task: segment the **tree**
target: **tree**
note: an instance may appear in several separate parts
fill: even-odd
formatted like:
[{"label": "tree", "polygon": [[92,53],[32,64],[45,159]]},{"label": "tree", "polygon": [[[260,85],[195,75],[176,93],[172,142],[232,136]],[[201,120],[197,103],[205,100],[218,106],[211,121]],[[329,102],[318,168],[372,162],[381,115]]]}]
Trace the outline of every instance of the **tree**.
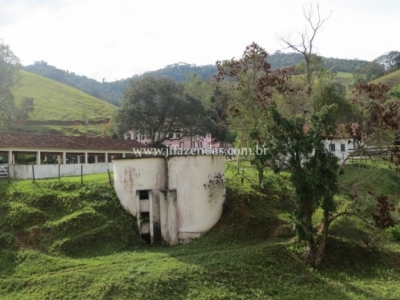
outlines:
[{"label": "tree", "polygon": [[[213,131],[215,126],[215,123],[212,117],[213,112],[211,108],[206,109],[198,98],[196,98],[188,94],[184,94],[184,96],[180,104],[183,113],[180,119],[179,124],[180,130],[184,136],[188,136],[192,139],[193,136],[197,135],[201,135],[201,136]],[[191,139],[191,148],[193,144]]]},{"label": "tree", "polygon": [[227,111],[230,104],[232,100],[231,94],[228,89],[218,86],[219,87],[214,89],[213,94],[210,98],[210,106],[212,110],[211,117],[215,125],[213,127],[210,131],[213,137],[220,141],[226,141],[233,142],[235,139],[235,135],[230,130],[228,123],[228,116]]},{"label": "tree", "polygon": [[324,106],[331,105],[335,104],[337,108],[334,112],[335,123],[346,123],[354,121],[357,117],[357,112],[355,108],[352,104],[346,97],[345,89],[341,86],[336,83],[334,79],[336,76],[325,69],[321,69],[318,73],[316,78],[314,82],[313,88],[309,97],[308,96],[309,106],[312,111],[317,112],[321,110]]},{"label": "tree", "polygon": [[149,135],[153,144],[161,143],[166,137],[168,133],[175,131],[187,130],[194,134],[198,134],[204,130],[204,108],[198,99],[185,94],[183,86],[168,78],[163,78],[147,77],[135,81],[131,81],[129,86],[125,91],[123,100],[116,119],[119,134],[121,135],[127,131],[133,129],[140,133]]},{"label": "tree", "polygon": [[390,73],[398,69],[400,69],[400,52],[398,51],[392,51],[380,56],[373,61],[383,66],[386,71]]},{"label": "tree", "polygon": [[[336,126],[334,115],[335,105],[321,107],[320,111],[311,115],[310,122],[305,131],[303,118],[296,116],[285,118],[275,107],[271,107],[270,111],[273,121],[269,123],[268,130],[273,133],[265,145],[269,150],[269,159],[275,172],[279,172],[283,167],[291,170],[291,181],[294,189],[295,209],[292,215],[298,239],[307,242],[307,250],[305,254],[306,261],[316,268],[320,264],[325,248],[329,226],[335,218],[336,206],[334,196],[338,190],[338,176],[337,172],[338,166],[338,158],[322,145],[325,139],[336,132]],[[318,233],[312,223],[314,214],[318,208],[323,209],[323,224],[320,241],[317,237]]]},{"label": "tree", "polygon": [[237,60],[233,59],[226,61],[216,63],[218,71],[216,78],[218,84],[224,84],[229,87],[233,97],[228,105],[228,115],[230,127],[238,137],[236,139],[237,145],[249,147],[253,148],[253,156],[251,160],[252,164],[257,168],[259,176],[259,185],[263,183],[264,171],[267,161],[261,156],[256,154],[256,148],[262,148],[264,143],[269,137],[269,133],[266,129],[265,125],[268,121],[267,108],[275,103],[274,96],[278,87],[282,88],[284,79],[288,70],[272,70],[266,60],[268,55],[264,49],[255,43],[253,43],[249,46],[247,46],[241,58]]},{"label": "tree", "polygon": [[23,97],[22,100],[21,104],[21,108],[17,111],[16,118],[17,121],[23,121],[28,119],[30,114],[34,111],[34,98],[30,97]]},{"label": "tree", "polygon": [[[316,37],[318,31],[324,23],[330,16],[325,19],[321,18],[319,4],[317,4],[316,11],[311,4],[310,8],[307,12],[303,7],[303,13],[306,20],[308,24],[308,28],[304,32],[300,34],[300,41],[295,41],[292,36],[286,37],[280,37],[280,39],[286,47],[291,49],[303,55],[306,63],[306,76],[308,85],[311,87],[313,82],[313,67],[314,63],[320,61],[315,59],[316,56],[313,51],[314,47],[314,41]],[[315,13],[316,15],[316,21],[313,20]]]},{"label": "tree", "polygon": [[347,133],[353,137],[355,142],[354,149],[343,161],[339,171],[342,169],[347,160],[354,156],[364,156],[369,147],[380,148],[384,149],[392,145],[396,138],[396,134],[400,128],[400,102],[390,100],[388,95],[389,87],[380,83],[376,84],[363,82],[358,84],[352,92],[350,100],[358,108],[359,116],[357,126],[352,126],[352,124],[347,124],[346,129]]},{"label": "tree", "polygon": [[361,68],[354,73],[358,74],[362,74],[366,76],[365,77],[366,81],[371,81],[384,75],[385,75],[386,71],[383,65],[376,62],[377,61],[373,61],[369,63],[365,67]]},{"label": "tree", "polygon": [[11,89],[14,85],[17,79],[18,71],[20,67],[20,63],[19,60],[11,50],[9,46],[5,44],[1,39],[0,42],[0,128],[9,128],[10,122],[14,120],[16,111],[13,93],[12,95]]},{"label": "tree", "polygon": [[[310,122],[306,124],[297,116],[290,118],[284,118],[275,108],[271,108],[273,119],[268,128],[272,133],[271,138],[265,146],[270,149],[270,159],[276,171],[284,165],[291,170],[291,181],[295,191],[295,209],[293,217],[298,238],[307,242],[307,250],[305,254],[306,261],[314,267],[318,267],[322,259],[328,235],[330,224],[339,217],[347,215],[364,219],[357,210],[360,203],[355,200],[344,210],[338,210],[338,205],[333,198],[337,191],[338,177],[346,161],[350,156],[344,159],[340,167],[336,157],[322,146],[323,141],[337,134],[338,128],[335,104],[327,102],[324,93],[316,93],[317,87],[311,95],[317,98],[319,104],[309,118]],[[387,95],[388,87],[382,84],[360,83],[353,92],[351,101],[360,109],[358,126],[348,123],[346,127],[348,136],[352,136],[356,141],[356,147],[351,155],[362,155],[365,148],[372,145],[376,147],[392,144],[400,123],[400,103],[396,101],[390,101]],[[323,221],[319,231],[321,235],[318,239],[318,233],[311,222],[317,207],[323,210]],[[342,102],[336,101],[338,105]],[[352,197],[356,198],[357,193]]]},{"label": "tree", "polygon": [[196,73],[192,73],[186,76],[186,81],[183,81],[182,83],[184,87],[186,93],[198,99],[200,99],[204,106],[210,107],[210,98],[211,98],[213,94],[213,90],[215,89],[215,83],[213,82],[207,81],[203,81],[200,76],[199,77]]},{"label": "tree", "polygon": [[[353,97],[348,101],[333,82],[332,77],[326,70],[314,68],[313,60],[318,58],[312,53],[314,38],[326,19],[321,19],[317,6],[318,17],[316,23],[312,22],[313,11],[312,6],[310,11],[304,14],[311,28],[311,34],[301,34],[301,43],[295,44],[288,39],[284,41],[287,46],[304,55],[306,62],[306,81],[291,70],[282,70],[281,76],[270,71],[268,66],[262,68],[266,55],[257,45],[248,46],[242,59],[238,61],[233,60],[225,64],[217,63],[220,81],[226,77],[235,89],[235,98],[229,111],[232,118],[245,120],[242,131],[237,127],[238,134],[246,133],[249,141],[262,146],[264,152],[257,158],[260,164],[266,162],[278,173],[283,167],[291,172],[290,180],[294,190],[295,207],[292,216],[298,239],[306,242],[305,260],[314,267],[318,267],[322,261],[328,236],[330,225],[338,218],[344,216],[354,216],[364,219],[357,211],[357,201],[342,210],[334,196],[338,191],[338,178],[343,164],[339,166],[337,157],[325,147],[325,143],[337,135],[339,129],[344,127],[349,135],[358,141],[358,145],[366,145],[366,143],[392,139],[394,134],[400,123],[400,102],[388,100],[387,94],[388,88],[382,85],[359,84],[353,93]],[[343,109],[352,110],[355,106],[359,109],[347,116],[346,121],[358,120],[359,126],[349,123],[344,126],[337,123],[344,121],[338,118]],[[323,218],[318,230],[313,224],[313,219],[318,208],[322,210]],[[258,66],[262,72],[257,72],[254,66]],[[360,149],[356,147],[355,154]]]}]

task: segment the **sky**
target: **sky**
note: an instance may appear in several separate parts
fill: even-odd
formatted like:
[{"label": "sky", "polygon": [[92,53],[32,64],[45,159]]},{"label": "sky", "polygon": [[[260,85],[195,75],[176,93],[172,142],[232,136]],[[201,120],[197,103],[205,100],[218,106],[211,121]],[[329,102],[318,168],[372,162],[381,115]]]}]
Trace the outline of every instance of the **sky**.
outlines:
[{"label": "sky", "polygon": [[[279,40],[280,36],[296,39],[306,28],[306,21],[303,15],[303,8],[308,9],[311,5],[316,6],[316,2],[296,0],[207,0],[196,1],[171,0],[0,0],[0,37],[20,59],[23,66],[42,60],[58,68],[99,80],[113,81],[149,71],[160,69],[168,65],[181,62],[199,65],[214,64],[218,60],[237,58],[241,56],[246,46],[254,41],[271,53],[278,50],[286,51],[284,46]],[[316,52],[320,55],[330,57],[371,60],[392,50],[400,50],[398,31],[400,27],[400,0],[319,0],[321,17],[330,17],[320,29],[314,42]]]}]

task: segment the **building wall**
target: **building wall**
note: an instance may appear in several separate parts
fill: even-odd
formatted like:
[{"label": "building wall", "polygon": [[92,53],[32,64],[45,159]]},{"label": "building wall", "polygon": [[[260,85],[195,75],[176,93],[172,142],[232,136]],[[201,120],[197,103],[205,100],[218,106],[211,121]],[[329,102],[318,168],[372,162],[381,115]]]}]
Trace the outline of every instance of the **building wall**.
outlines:
[{"label": "building wall", "polygon": [[[228,142],[214,142],[210,133],[204,135],[186,136],[180,136],[180,133],[174,132],[169,138],[165,139],[162,143],[166,146],[174,148],[195,149],[202,148],[200,149],[219,148],[228,148],[232,147],[232,143]],[[135,132],[134,130],[129,130],[125,135],[125,139],[137,140],[137,141],[147,145],[151,143],[151,140],[145,135],[140,134]]]},{"label": "building wall", "polygon": [[99,163],[97,164],[72,164],[60,165],[56,164],[48,165],[9,165],[9,174],[11,178],[18,179],[33,179],[33,169],[34,171],[35,179],[54,178],[59,176],[59,167],[60,169],[60,176],[76,176],[81,175],[81,166],[83,166],[83,175],[91,174],[104,173],[108,170],[113,171],[113,163]]},{"label": "building wall", "polygon": [[216,141],[218,142],[213,142],[212,144],[212,148],[232,148],[232,143],[230,142],[226,142]]},{"label": "building wall", "polygon": [[146,145],[150,144],[151,143],[151,139],[146,135],[138,133],[132,130],[130,130],[124,135],[124,139],[135,140]]},{"label": "building wall", "polygon": [[337,139],[333,140],[326,140],[324,143],[325,147],[330,151],[335,154],[336,158],[337,156],[340,162],[341,161],[347,157],[353,150],[353,144],[352,140],[349,144],[349,139]]}]

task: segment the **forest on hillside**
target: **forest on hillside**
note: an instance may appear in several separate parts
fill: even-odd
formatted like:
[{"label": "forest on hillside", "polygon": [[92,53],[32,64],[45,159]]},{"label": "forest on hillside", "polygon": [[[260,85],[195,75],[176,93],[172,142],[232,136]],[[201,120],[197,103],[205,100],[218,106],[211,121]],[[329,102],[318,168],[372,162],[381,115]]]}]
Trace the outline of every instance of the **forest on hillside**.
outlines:
[{"label": "forest on hillside", "polygon": [[[123,97],[123,93],[131,79],[136,80],[145,77],[168,77],[178,82],[184,82],[189,74],[196,74],[201,80],[205,80],[215,75],[217,70],[215,65],[209,65],[199,66],[182,62],[169,65],[161,69],[144,73],[140,75],[134,75],[130,78],[123,79],[112,82],[99,82],[85,76],[81,76],[67,70],[62,70],[50,65],[44,61],[37,61],[32,65],[24,66],[25,70],[51,79],[78,89],[83,91],[93,96],[119,106]],[[324,67],[333,72],[346,72],[353,73],[367,66],[369,62],[364,60],[352,59],[322,58]],[[272,69],[278,69],[296,65],[304,60],[302,55],[294,52],[290,53],[285,53],[277,50],[276,52],[268,56],[267,60],[270,64]]]}]

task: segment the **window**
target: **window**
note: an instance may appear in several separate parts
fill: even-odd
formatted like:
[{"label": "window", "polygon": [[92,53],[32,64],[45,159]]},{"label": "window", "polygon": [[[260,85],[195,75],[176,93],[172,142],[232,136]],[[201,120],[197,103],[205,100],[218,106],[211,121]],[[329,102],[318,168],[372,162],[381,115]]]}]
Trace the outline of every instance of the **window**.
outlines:
[{"label": "window", "polygon": [[135,133],[133,133],[133,140],[137,140],[138,138],[137,134]]},{"label": "window", "polygon": [[198,148],[202,148],[202,142],[198,142]]},{"label": "window", "polygon": [[341,145],[341,152],[345,152],[346,150],[345,144],[341,144],[340,147]]},{"label": "window", "polygon": [[145,139],[145,135],[143,134],[140,135],[140,140],[144,140]]},{"label": "window", "polygon": [[178,138],[182,137],[181,136],[181,133],[177,133],[176,136]]},{"label": "window", "polygon": [[145,200],[149,199],[149,191],[147,190],[140,190],[139,193],[139,199],[141,200]]},{"label": "window", "polygon": [[331,144],[330,145],[330,151],[333,152],[335,151],[335,144],[333,143]]},{"label": "window", "polygon": [[184,142],[180,142],[180,144],[179,144],[181,149],[185,148],[184,147]]}]

